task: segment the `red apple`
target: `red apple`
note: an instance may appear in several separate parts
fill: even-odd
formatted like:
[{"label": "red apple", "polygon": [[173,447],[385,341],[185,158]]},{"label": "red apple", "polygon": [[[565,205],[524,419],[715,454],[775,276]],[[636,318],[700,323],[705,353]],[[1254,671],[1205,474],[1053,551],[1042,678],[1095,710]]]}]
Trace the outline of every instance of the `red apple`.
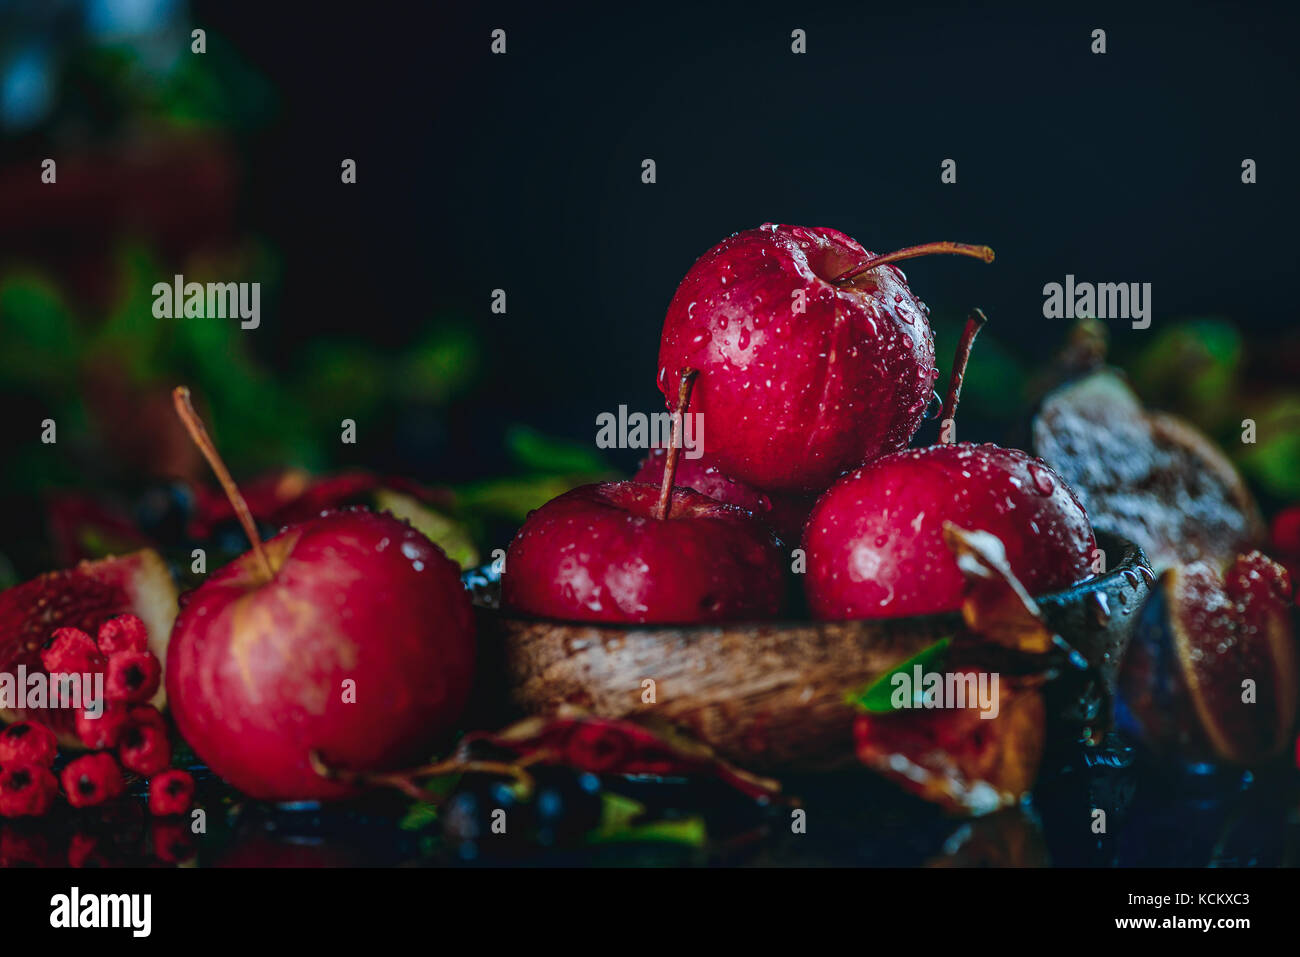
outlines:
[{"label": "red apple", "polygon": [[682,445],[682,411],[688,408],[697,370],[683,368],[679,380],[672,434],[659,487],[633,482],[613,482],[582,486],[555,498],[531,514],[510,545],[502,582],[502,603],[507,609],[546,618],[649,623],[680,623],[775,617],[783,608],[785,595],[782,545],[751,512],[718,502],[693,489],[674,487]]},{"label": "red apple", "polygon": [[805,528],[804,545],[807,557],[806,594],[814,617],[831,619],[887,617],[954,610],[960,606],[964,588],[963,577],[943,539],[943,525],[950,521],[962,529],[988,531],[1002,541],[1012,571],[1033,595],[1071,586],[1089,575],[1096,541],[1087,516],[1070,489],[1047,465],[1018,450],[965,443],[898,452],[884,457],[842,478],[816,503]]},{"label": "red apple", "polygon": [[[800,540],[803,524],[813,504],[813,497],[763,492],[747,484],[728,477],[714,462],[711,456],[706,452],[696,459],[680,458],[675,486],[693,489],[718,501],[746,509],[767,523],[785,542],[797,544]],[[667,455],[665,448],[654,448],[641,464],[631,481],[659,485],[663,480]]]},{"label": "red apple", "polygon": [[700,373],[690,409],[706,416],[709,452],[724,474],[763,490],[806,493],[824,490],[837,476],[880,455],[905,447],[916,431],[934,394],[935,354],[927,307],[911,292],[901,271],[887,263],[933,252],[952,252],[992,260],[991,249],[949,243],[931,244],[877,257],[839,230],[769,224],[733,235],[702,255],[680,284],[666,314],[659,356],[659,387],[670,401],[680,370],[693,367]]},{"label": "red apple", "polygon": [[177,395],[177,406],[231,496],[255,548],[216,573],[190,595],[175,624],[165,680],[172,713],[183,736],[213,770],[242,791],[265,800],[293,800],[344,796],[350,788],[316,774],[309,757],[316,751],[328,767],[359,771],[382,770],[427,758],[440,737],[453,730],[469,694],[475,658],[473,613],[456,565],[422,534],[395,518],[359,509],[329,513],[289,528],[262,545],[250,515],[184,395]]},{"label": "red apple", "polygon": [[673,623],[774,618],[784,609],[783,551],[770,530],[744,510],[720,503],[692,489],[674,488],[669,518],[658,519],[659,487],[630,482],[608,482],[579,487],[548,502],[529,517],[508,548],[501,597],[507,609],[540,617],[573,620]]}]

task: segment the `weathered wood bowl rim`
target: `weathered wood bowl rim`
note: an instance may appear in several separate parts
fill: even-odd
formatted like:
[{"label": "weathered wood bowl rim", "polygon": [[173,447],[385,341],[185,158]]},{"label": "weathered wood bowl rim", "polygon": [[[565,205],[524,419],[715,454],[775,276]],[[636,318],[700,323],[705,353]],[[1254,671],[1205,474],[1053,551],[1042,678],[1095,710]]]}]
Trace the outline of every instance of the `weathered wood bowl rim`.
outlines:
[{"label": "weathered wood bowl rim", "polygon": [[[680,624],[618,623],[548,619],[503,612],[494,606],[500,583],[488,567],[464,573],[465,584],[475,596],[486,651],[501,662],[507,694],[516,709],[541,714],[567,702],[607,718],[664,720],[685,728],[725,756],[760,770],[824,767],[851,760],[854,710],[845,698],[937,640],[953,634],[963,626],[960,611],[876,619],[832,620],[793,619]],[[1049,723],[1077,728],[1106,722],[1118,667],[1153,579],[1140,547],[1118,536],[1098,534],[1098,547],[1119,559],[1111,569],[1069,588],[1035,598],[1049,624],[1093,665],[1092,682],[1060,681],[1047,688]],[[656,681],[655,701],[643,701],[643,679]]]}]

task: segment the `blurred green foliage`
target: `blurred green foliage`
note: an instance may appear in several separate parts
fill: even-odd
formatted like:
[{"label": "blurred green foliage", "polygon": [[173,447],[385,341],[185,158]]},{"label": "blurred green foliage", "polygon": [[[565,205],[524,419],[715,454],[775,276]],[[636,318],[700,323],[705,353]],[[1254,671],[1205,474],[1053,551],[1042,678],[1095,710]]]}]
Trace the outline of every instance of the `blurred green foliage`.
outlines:
[{"label": "blurred green foliage", "polygon": [[[106,371],[136,396],[164,393],[181,382],[190,385],[206,409],[216,441],[236,475],[246,476],[298,466],[319,475],[339,466],[338,422],[349,417],[364,431],[391,421],[408,405],[424,406],[432,415],[472,389],[485,370],[484,349],[471,324],[454,314],[435,315],[409,346],[384,351],[366,342],[321,338],[295,356],[289,367],[273,375],[254,353],[251,338],[236,321],[203,319],[158,320],[153,314],[153,285],[170,274],[144,244],[124,241],[114,252],[118,296],[100,321],[78,315],[51,280],[26,268],[0,276],[0,390],[36,396],[59,422],[61,442],[55,455],[48,446],[20,444],[4,474],[4,491],[35,497],[55,487],[95,487],[106,477],[82,466],[113,454],[95,434],[94,392],[85,386],[90,370]],[[464,567],[473,564],[534,509],[577,485],[613,476],[604,460],[589,446],[553,439],[534,429],[517,424],[502,437],[512,473],[473,481],[454,488],[454,505],[444,512],[394,492],[382,492],[374,504],[408,517]],[[275,298],[279,269],[274,253],[263,244],[249,240],[237,253],[246,269],[272,278],[263,285],[263,311]],[[204,282],[229,274],[228,263],[211,258],[185,265],[186,280]],[[403,476],[437,483],[438,475]]]},{"label": "blurred green foliage", "polygon": [[[1250,359],[1260,360],[1267,343],[1248,343],[1235,323],[1220,317],[1195,317],[1164,324],[1138,349],[1120,359],[1146,404],[1184,416],[1215,439],[1257,488],[1282,502],[1300,499],[1300,390],[1294,382],[1273,381],[1250,372]],[[1255,442],[1243,442],[1244,420],[1255,420]]]},{"label": "blurred green foliage", "polygon": [[280,106],[274,87],[219,34],[208,30],[204,56],[190,55],[188,37],[179,54],[163,66],[150,61],[141,49],[129,42],[90,43],[66,58],[66,92],[62,99],[63,112],[89,120],[94,127],[113,129],[124,123],[145,120],[179,130],[215,130],[237,134],[260,129],[273,119]]},{"label": "blurred green foliage", "polygon": [[[1025,414],[1030,382],[1019,360],[999,340],[995,331],[987,327],[979,336],[969,358],[963,382],[961,402],[967,417],[976,416],[983,419],[1012,421]],[[940,318],[933,322],[939,374],[935,387],[941,396],[946,395],[954,353],[966,320]]]}]

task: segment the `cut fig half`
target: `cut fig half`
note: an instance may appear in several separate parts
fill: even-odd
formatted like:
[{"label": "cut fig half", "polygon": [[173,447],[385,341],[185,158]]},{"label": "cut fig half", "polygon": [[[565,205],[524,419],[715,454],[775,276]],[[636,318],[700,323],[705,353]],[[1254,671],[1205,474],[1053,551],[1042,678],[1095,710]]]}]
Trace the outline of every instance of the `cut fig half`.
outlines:
[{"label": "cut fig half", "polygon": [[1204,561],[1167,570],[1141,612],[1138,627],[1120,672],[1120,726],[1141,738],[1157,755],[1178,760],[1248,766],[1272,759],[1290,742],[1297,709],[1297,656],[1290,604],[1290,584],[1286,571],[1257,551],[1237,558],[1223,575]]},{"label": "cut fig half", "polygon": [[[177,589],[160,554],[148,549],[118,557],[83,562],[72,568],[48,573],[0,593],[0,671],[17,677],[19,666],[25,666],[27,674],[44,673],[39,651],[55,629],[74,626],[94,636],[104,621],[129,612],[142,618],[148,631],[149,646],[165,669],[167,646],[177,609]],[[30,719],[44,723],[57,733],[62,747],[81,749],[74,727],[75,713],[70,709],[0,709],[0,720],[7,722]],[[166,703],[162,687],[150,702],[161,709]]]}]

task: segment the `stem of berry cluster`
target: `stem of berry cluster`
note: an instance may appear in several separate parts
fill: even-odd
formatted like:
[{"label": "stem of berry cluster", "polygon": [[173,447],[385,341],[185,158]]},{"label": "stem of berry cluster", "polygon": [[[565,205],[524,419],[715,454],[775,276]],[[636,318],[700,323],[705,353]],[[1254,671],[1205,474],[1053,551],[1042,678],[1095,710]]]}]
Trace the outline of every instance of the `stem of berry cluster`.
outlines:
[{"label": "stem of berry cluster", "polygon": [[682,371],[676,408],[674,414],[670,445],[666,453],[665,468],[656,513],[658,520],[665,520],[670,516],[671,500],[683,436],[684,417],[687,413],[691,391],[699,370],[687,369]]}]

